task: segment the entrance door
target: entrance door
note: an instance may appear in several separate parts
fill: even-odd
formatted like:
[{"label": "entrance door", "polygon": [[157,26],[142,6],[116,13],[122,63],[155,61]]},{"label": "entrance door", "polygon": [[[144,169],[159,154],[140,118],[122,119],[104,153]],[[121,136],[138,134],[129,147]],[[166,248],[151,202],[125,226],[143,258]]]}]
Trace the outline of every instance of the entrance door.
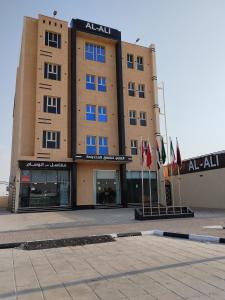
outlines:
[{"label": "entrance door", "polygon": [[114,170],[96,170],[95,173],[95,180],[94,178],[95,186],[95,194],[96,204],[99,205],[111,205],[120,204],[120,191],[119,176],[119,172]]}]

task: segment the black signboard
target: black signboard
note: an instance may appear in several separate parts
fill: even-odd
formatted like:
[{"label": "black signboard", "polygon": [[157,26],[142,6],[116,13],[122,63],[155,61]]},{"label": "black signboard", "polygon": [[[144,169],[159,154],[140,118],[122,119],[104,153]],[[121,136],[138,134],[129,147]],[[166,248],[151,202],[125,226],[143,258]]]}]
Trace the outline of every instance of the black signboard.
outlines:
[{"label": "black signboard", "polygon": [[95,155],[81,154],[77,154],[74,156],[74,160],[80,160],[97,161],[105,161],[122,162],[130,162],[132,161],[132,157],[131,156],[117,155]]},{"label": "black signboard", "polygon": [[76,28],[79,31],[87,32],[93,34],[117,40],[121,40],[121,32],[115,29],[102,25],[101,25],[87,21],[82,20],[78,19],[72,19],[71,22],[71,26],[72,28]]},{"label": "black signboard", "polygon": [[60,170],[69,169],[71,165],[70,163],[64,162],[57,162],[35,161],[19,161],[19,168],[22,169],[56,169]]},{"label": "black signboard", "polygon": [[186,160],[182,162],[182,167],[180,171],[181,174],[185,174],[199,172],[207,171],[215,169],[224,168],[225,168],[225,152],[223,153],[218,153],[206,155],[190,159]]}]

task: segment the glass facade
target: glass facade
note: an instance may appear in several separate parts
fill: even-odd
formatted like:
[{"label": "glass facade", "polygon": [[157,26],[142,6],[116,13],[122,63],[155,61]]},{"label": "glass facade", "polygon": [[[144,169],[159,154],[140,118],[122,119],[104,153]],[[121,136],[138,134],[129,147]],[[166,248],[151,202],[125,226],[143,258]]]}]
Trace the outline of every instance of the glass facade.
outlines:
[{"label": "glass facade", "polygon": [[43,207],[66,206],[70,206],[70,172],[67,170],[21,170],[20,202],[19,205],[21,208],[26,207]]}]

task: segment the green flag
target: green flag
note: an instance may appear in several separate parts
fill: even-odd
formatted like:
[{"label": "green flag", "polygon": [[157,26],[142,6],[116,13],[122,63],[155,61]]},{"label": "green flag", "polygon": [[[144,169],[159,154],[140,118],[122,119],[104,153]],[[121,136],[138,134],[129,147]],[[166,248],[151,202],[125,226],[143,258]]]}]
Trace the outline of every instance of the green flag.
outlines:
[{"label": "green flag", "polygon": [[165,163],[166,159],[166,153],[164,144],[163,137],[161,137],[161,156],[163,164]]}]

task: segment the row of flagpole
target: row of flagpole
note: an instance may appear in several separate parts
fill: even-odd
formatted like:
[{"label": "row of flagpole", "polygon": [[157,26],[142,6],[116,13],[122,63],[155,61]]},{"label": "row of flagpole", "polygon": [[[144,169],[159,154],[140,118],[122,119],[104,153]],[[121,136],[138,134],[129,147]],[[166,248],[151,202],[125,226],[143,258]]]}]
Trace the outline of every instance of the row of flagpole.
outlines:
[{"label": "row of flagpole", "polygon": [[[141,138],[141,158],[142,174],[141,178],[142,184],[142,205],[143,215],[145,214],[144,207],[145,207],[144,190],[144,164],[148,168],[149,174],[149,203],[151,214],[152,214],[152,204],[151,181],[151,167],[153,160],[152,149],[149,138],[146,142]],[[171,198],[173,207],[173,211],[175,214],[174,192],[172,175],[176,175],[172,173],[177,167],[178,177],[178,187],[180,207],[182,209],[181,191],[180,180],[180,171],[182,164],[181,156],[178,141],[176,137],[176,156],[173,146],[172,140],[170,137],[170,156],[168,156],[168,168],[170,167]],[[161,151],[158,143],[157,136],[155,142],[156,157],[157,165],[157,201],[158,211],[160,215],[160,199],[162,199],[162,192],[160,187],[161,185],[161,169],[166,161],[166,153],[163,138],[162,136],[159,136],[160,141],[161,145]],[[164,191],[165,199],[166,209],[167,211],[166,190],[165,181],[163,179],[165,192]],[[168,144],[167,147],[168,150]]]}]

